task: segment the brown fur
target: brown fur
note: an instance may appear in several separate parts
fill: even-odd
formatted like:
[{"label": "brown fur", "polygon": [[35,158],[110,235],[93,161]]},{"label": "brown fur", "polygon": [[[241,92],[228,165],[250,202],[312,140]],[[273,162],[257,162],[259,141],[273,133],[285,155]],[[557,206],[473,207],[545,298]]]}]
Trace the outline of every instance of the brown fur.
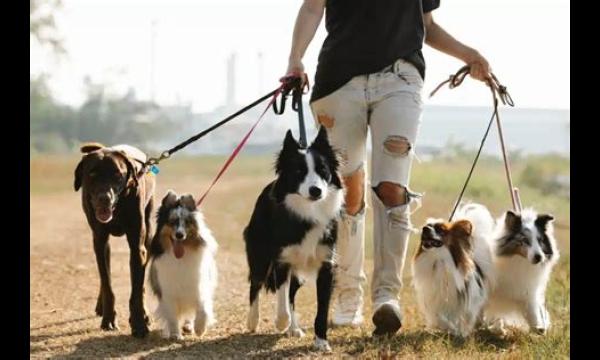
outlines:
[{"label": "brown fur", "polygon": [[[129,154],[95,143],[83,145],[80,150],[85,154],[75,169],[74,191],[82,190],[82,206],[93,235],[94,248],[100,277],[100,291],[96,305],[96,314],[102,317],[101,328],[105,330],[118,329],[116,322],[115,301],[110,278],[110,252],[109,235],[120,236],[125,234],[130,248],[131,293],[129,322],[134,336],[145,337],[148,333],[149,318],[144,305],[144,277],[147,258],[147,252],[152,236],[152,227],[151,216],[153,209],[155,180],[153,175],[145,175],[137,179],[142,165],[132,159]],[[117,201],[112,208],[112,219],[106,224],[97,220],[98,195],[111,191],[117,196]]]},{"label": "brown fur", "polygon": [[90,142],[90,143],[83,144],[80,149],[81,152],[84,153],[89,153],[103,148],[106,147],[102,144],[94,142]]},{"label": "brown fur", "polygon": [[[188,229],[190,232],[183,242],[183,246],[188,249],[198,249],[204,242],[198,235],[198,230],[195,225],[190,225]],[[160,235],[160,243],[162,247],[165,252],[172,251],[172,245],[171,240],[174,236],[174,232],[171,226],[166,225],[161,228]]]},{"label": "brown fur", "polygon": [[[464,276],[465,275],[475,270],[475,265],[472,259],[472,240],[471,236],[472,230],[472,224],[467,220],[460,220],[450,223],[446,222],[435,224],[436,232],[441,235],[441,240],[448,249],[453,259],[455,264]],[[415,255],[415,259],[426,251],[420,246],[419,246]]]}]

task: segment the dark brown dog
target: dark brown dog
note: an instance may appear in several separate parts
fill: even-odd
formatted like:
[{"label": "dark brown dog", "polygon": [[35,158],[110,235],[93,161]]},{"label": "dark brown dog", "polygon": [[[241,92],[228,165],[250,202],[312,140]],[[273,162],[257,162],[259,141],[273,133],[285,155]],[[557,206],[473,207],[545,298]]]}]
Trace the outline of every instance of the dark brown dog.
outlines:
[{"label": "dark brown dog", "polygon": [[153,174],[138,175],[147,156],[134,147],[125,145],[106,147],[100,144],[88,144],[81,147],[83,156],[75,171],[74,187],[76,192],[82,187],[82,206],[93,234],[94,249],[100,276],[100,290],[95,311],[98,316],[102,316],[101,328],[105,330],[117,330],[114,293],[111,284],[109,235],[118,236],[126,235],[130,250],[131,295],[129,303],[130,316],[129,321],[134,337],[145,337],[148,333],[149,318],[146,312],[144,301],[144,279],[147,255],[152,237],[151,217],[153,209],[155,181]]}]

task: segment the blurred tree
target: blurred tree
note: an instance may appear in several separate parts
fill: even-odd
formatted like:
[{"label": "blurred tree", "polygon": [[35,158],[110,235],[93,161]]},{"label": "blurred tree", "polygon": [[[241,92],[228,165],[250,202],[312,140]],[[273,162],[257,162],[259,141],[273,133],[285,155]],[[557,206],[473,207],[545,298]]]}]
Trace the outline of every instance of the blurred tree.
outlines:
[{"label": "blurred tree", "polygon": [[62,55],[66,53],[63,44],[63,40],[57,32],[54,14],[54,11],[62,7],[62,0],[30,0],[30,35],[33,35],[40,44],[44,46],[48,46],[53,50],[55,54]]},{"label": "blurred tree", "polygon": [[30,149],[36,152],[51,152],[64,151],[70,149],[75,141],[76,135],[76,122],[75,113],[72,108],[57,103],[52,97],[47,85],[47,76],[41,75],[30,79]]}]

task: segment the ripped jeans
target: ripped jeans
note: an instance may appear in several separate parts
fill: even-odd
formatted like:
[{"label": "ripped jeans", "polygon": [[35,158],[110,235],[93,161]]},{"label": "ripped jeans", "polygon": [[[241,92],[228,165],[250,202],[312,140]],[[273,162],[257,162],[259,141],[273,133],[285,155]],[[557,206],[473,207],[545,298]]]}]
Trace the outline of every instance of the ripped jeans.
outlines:
[{"label": "ripped jeans", "polygon": [[[372,144],[370,188],[374,218],[373,238],[374,242],[374,269],[371,288],[374,304],[397,298],[402,282],[402,274],[411,229],[409,205],[417,196],[408,189],[415,142],[419,128],[422,111],[421,93],[423,81],[415,66],[403,60],[398,60],[389,68],[377,73],[357,76],[333,93],[312,103],[312,111],[318,125],[326,128],[332,145],[341,152],[344,161],[341,169],[346,189],[346,211],[339,229],[337,248],[337,262],[336,289],[352,288],[362,290],[362,284],[366,279],[363,268],[364,257],[366,166],[366,148],[368,131],[370,127]],[[389,182],[400,185],[406,189],[408,203],[388,209],[373,190],[382,182]]]}]

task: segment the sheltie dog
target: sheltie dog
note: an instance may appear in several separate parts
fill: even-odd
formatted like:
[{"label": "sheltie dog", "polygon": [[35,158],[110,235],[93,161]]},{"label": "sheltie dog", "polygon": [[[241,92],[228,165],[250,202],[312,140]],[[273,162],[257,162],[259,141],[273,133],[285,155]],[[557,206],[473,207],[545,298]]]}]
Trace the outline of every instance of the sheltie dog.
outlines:
[{"label": "sheltie dog", "polygon": [[157,229],[151,247],[150,285],[159,302],[155,315],[163,327],[163,337],[181,340],[184,333],[203,335],[209,325],[214,322],[213,307],[213,297],[217,279],[217,270],[214,257],[217,249],[217,244],[211,232],[207,227],[192,195],[179,196],[170,189],[163,199],[157,218]]}]

